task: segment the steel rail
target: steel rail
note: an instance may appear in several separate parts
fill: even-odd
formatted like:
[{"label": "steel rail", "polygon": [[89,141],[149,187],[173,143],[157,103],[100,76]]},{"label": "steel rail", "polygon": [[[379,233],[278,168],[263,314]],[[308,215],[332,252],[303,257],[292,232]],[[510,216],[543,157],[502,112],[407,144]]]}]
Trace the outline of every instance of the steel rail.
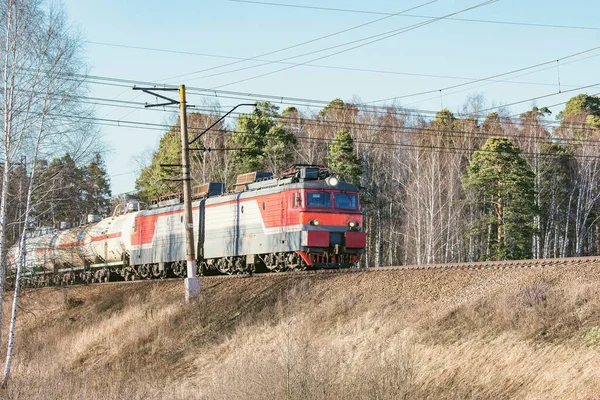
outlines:
[{"label": "steel rail", "polygon": [[[325,275],[368,273],[374,273],[392,271],[423,271],[440,272],[444,271],[485,270],[524,269],[554,267],[567,267],[581,265],[600,266],[600,256],[591,256],[587,257],[558,258],[548,259],[494,261],[461,263],[431,264],[378,267],[311,270],[247,274],[205,276],[200,274],[199,279],[207,281],[229,279],[259,279],[283,277],[298,278],[313,275]],[[178,281],[184,278],[165,278],[161,279],[143,279],[131,281],[117,281],[97,283],[52,286],[34,287],[28,287],[27,290],[38,289],[50,289],[71,288],[101,285],[112,285],[154,283],[173,281]]]}]

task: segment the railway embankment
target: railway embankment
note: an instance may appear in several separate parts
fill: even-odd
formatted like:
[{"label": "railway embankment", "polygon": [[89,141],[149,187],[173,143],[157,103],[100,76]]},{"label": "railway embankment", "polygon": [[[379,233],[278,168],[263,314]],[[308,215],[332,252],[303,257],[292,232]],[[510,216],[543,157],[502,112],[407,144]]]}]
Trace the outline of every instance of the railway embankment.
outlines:
[{"label": "railway embankment", "polygon": [[506,269],[466,270],[393,270],[376,272],[230,279],[202,279],[202,297],[191,304],[183,304],[183,281],[168,281],[27,290],[23,293],[18,326],[17,349],[12,381],[1,398],[74,399],[192,399],[399,399],[445,398],[460,399],[520,398],[537,399],[596,398],[600,392],[600,274],[600,263],[592,261],[569,265]]}]

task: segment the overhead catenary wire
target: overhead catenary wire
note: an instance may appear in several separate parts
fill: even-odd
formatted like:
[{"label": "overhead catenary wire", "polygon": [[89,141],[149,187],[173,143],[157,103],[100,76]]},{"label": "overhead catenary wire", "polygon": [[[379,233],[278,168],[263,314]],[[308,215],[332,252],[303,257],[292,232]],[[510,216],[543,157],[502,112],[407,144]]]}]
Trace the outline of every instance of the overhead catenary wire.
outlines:
[{"label": "overhead catenary wire", "polygon": [[[130,88],[130,84],[152,84],[151,82],[137,81],[111,77],[88,76],[84,75],[77,75],[70,78],[75,79],[89,78],[91,84],[94,79],[103,84],[107,83]],[[295,100],[305,103],[297,105],[301,107],[321,107],[330,103],[329,101],[307,99],[284,97],[278,97],[270,95],[263,95],[255,94],[254,100],[258,101],[261,100],[283,99],[287,102]],[[438,111],[434,111],[410,109],[398,109],[394,114],[406,115],[437,114]],[[94,99],[107,101],[117,103],[140,105],[144,103],[123,101],[121,100],[94,98]],[[374,110],[387,112],[392,109],[388,106],[376,106],[374,107],[366,107],[367,110]],[[192,88],[187,91],[191,94],[198,90],[195,94],[206,96],[206,89],[200,88]],[[248,96],[252,96],[252,94],[245,96],[221,96],[230,98],[248,100]],[[572,90],[580,90],[583,88],[594,86],[595,85],[586,85]],[[565,90],[561,93],[556,93],[543,96],[541,97],[548,97],[559,94],[564,94]],[[241,94],[241,92],[223,91],[219,91],[223,93],[228,93]],[[455,113],[455,116],[465,116],[469,117],[471,115],[465,114]],[[498,109],[506,106],[497,106],[489,109]],[[515,103],[521,103],[533,100],[528,99]],[[551,105],[553,106],[566,103],[566,102]],[[311,104],[306,102],[313,102],[318,104]],[[363,106],[360,104],[355,104],[359,107]],[[541,119],[541,122],[548,122]],[[550,122],[551,124],[556,122]]]},{"label": "overhead catenary wire", "polygon": [[[496,83],[501,83],[506,80],[496,80],[492,79],[490,80],[486,80],[485,83],[476,86],[454,91],[448,92],[444,92],[444,96],[451,96],[456,94],[465,93],[465,92],[492,85]],[[531,71],[516,75],[508,79],[513,79],[522,77],[527,76],[549,70],[554,69],[554,65],[549,65],[549,66]],[[593,58],[600,57],[600,53],[578,59],[572,60],[568,62],[563,62],[562,65],[567,65],[578,62]],[[436,96],[409,103],[404,104],[405,107],[413,106],[422,102],[426,102],[430,100],[435,100],[439,96]],[[550,83],[546,85],[548,86],[556,87],[556,83]],[[579,87],[582,85],[568,85],[572,88],[575,87]],[[561,86],[566,87],[566,84]]]},{"label": "overhead catenary wire", "polygon": [[[457,151],[464,153],[477,151],[492,152],[478,148],[456,148],[444,146],[422,145],[392,142],[384,142],[357,140],[353,140],[354,144],[381,146],[387,148],[387,150],[401,148],[415,148],[435,151],[440,153],[457,154]],[[577,155],[553,153],[533,152],[521,151],[520,154],[533,156],[536,155],[541,155],[549,157],[561,158],[571,156],[578,158],[600,160],[600,155],[593,155],[577,154]],[[297,139],[314,143],[332,143],[334,139],[326,138],[315,138],[307,136],[296,136]],[[132,126],[128,128],[141,129],[160,130],[162,129],[154,127],[150,128],[140,126]],[[105,123],[98,123],[101,125],[127,128],[128,126]],[[241,132],[225,130],[220,133],[230,134],[239,133]],[[498,138],[498,135],[493,136]]]},{"label": "overhead catenary wire", "polygon": [[[338,8],[317,6],[304,5],[250,0],[228,0],[226,1],[241,3],[264,5],[270,6],[285,7],[316,10],[349,13],[380,15],[385,15],[394,16],[393,13],[387,12]],[[568,29],[585,30],[600,30],[600,28],[595,27],[572,25],[533,23],[513,21],[503,21],[460,18],[446,18],[452,21],[471,22],[493,24],[519,26]],[[432,18],[432,16],[403,14],[398,17],[423,18]]]},{"label": "overhead catenary wire", "polygon": [[[119,107],[140,110],[136,105],[140,107],[146,103],[138,102],[125,101],[110,99],[105,99],[94,97],[77,96],[83,102],[88,99],[98,101],[109,101],[113,103],[123,103],[123,107],[117,104],[113,105]],[[420,115],[421,112],[428,113],[424,110],[407,110],[399,107],[394,114],[402,116]],[[554,93],[518,101],[508,105],[518,104],[569,92],[567,90],[560,93]],[[526,127],[529,124],[524,124],[519,113],[509,117],[502,117],[502,121],[511,121],[515,118],[514,122]],[[215,112],[217,111],[216,107],[208,106],[192,106],[191,109],[200,111]],[[551,121],[540,118],[538,121],[549,127],[557,127],[560,121]],[[162,111],[173,112],[178,110],[174,107],[165,106],[163,109],[152,109],[156,111]],[[301,118],[280,116],[279,119],[290,119],[302,121],[310,121],[310,118]],[[507,105],[501,105],[480,110],[479,112],[495,110],[507,106]],[[573,90],[579,90],[600,85],[600,82],[595,84],[583,86]],[[569,101],[565,101],[546,106],[553,107],[567,103]],[[571,126],[579,125],[582,129],[586,127],[585,122],[580,124],[572,124]],[[112,104],[103,104],[91,102],[89,104],[94,104],[108,106],[113,106]],[[241,112],[234,112],[231,114],[237,116],[246,114]],[[333,123],[340,123],[343,121],[327,120]],[[220,107],[229,108],[234,106],[221,105]],[[452,114],[459,117],[461,114]],[[440,111],[432,111],[437,114]],[[347,120],[342,122],[348,124]],[[472,117],[470,114],[465,117]],[[600,93],[592,94],[594,96]],[[353,104],[345,104],[348,106]],[[388,112],[391,109],[387,108]]]},{"label": "overhead catenary wire", "polygon": [[537,100],[562,94],[589,88],[600,86],[600,82],[593,84],[574,89],[543,95],[531,98],[510,103],[501,106],[491,107],[479,111],[481,112],[485,112],[493,110],[504,107],[508,107],[514,105],[520,104]]},{"label": "overhead catenary wire", "polygon": [[[269,60],[256,58],[247,58],[231,56],[211,54],[176,50],[141,46],[114,43],[90,41],[85,42],[91,44],[121,48],[160,52],[175,54],[228,59],[243,61],[251,60],[254,62],[259,62],[275,64],[292,65],[300,66],[300,63],[296,63],[284,61]],[[346,71],[360,72],[377,74],[406,76],[467,81],[472,81],[478,79],[471,77],[421,73],[360,68],[336,65],[312,64],[304,64],[301,66],[317,68]],[[555,86],[555,83],[537,82],[502,80],[489,80],[496,83],[507,83],[519,85]],[[187,76],[189,74],[182,74],[168,79]],[[563,85],[563,87],[578,86],[576,85]],[[234,64],[233,63],[220,65],[222,66]],[[155,82],[163,82],[163,80],[158,80]],[[202,72],[207,70],[195,71]]]},{"label": "overhead catenary wire", "polygon": [[[435,128],[424,128],[405,126],[400,127],[392,126],[380,123],[371,123],[341,120],[326,119],[319,121],[312,118],[285,116],[278,116],[278,120],[287,120],[295,122],[300,122],[305,126],[323,126],[323,124],[337,125],[343,127],[362,129],[378,129],[387,130],[392,129],[426,131],[433,131],[440,132],[440,130]],[[510,119],[500,118],[505,122],[510,121],[521,127],[528,127],[559,128],[560,121],[545,121],[541,118],[535,122],[526,122],[520,117],[515,122]],[[145,103],[116,100],[111,100],[112,103],[124,103],[127,105],[108,104],[103,105],[139,110]],[[108,119],[93,117],[83,117],[92,121],[104,121],[115,122],[123,124],[149,124],[141,121],[128,121],[121,119]],[[568,127],[584,129],[588,127],[585,123],[570,123]],[[197,106],[193,108],[201,111],[216,112],[214,108],[209,106],[203,107]],[[160,111],[175,112],[177,108],[165,106],[164,110],[158,109],[153,110]],[[172,127],[172,125],[164,124],[152,124],[152,126],[160,126],[166,128]],[[81,103],[85,103],[86,96],[77,96]],[[232,115],[239,116],[248,114],[241,112],[233,112]],[[102,101],[103,100],[110,100],[96,97],[90,97],[89,99]],[[521,100],[520,103],[530,101],[533,99]],[[473,136],[478,134],[469,131],[469,134]],[[139,107],[130,106],[131,102]],[[88,104],[100,104],[93,101]],[[566,102],[551,105],[554,106],[566,103]],[[66,118],[69,116],[63,115],[59,117]],[[521,138],[526,138],[527,136],[520,135]],[[598,84],[588,86],[598,86]],[[495,109],[490,107],[488,110]],[[403,110],[399,110],[401,114]],[[447,132],[455,132],[451,130]],[[410,113],[405,114],[410,116]]]},{"label": "overhead catenary wire", "polygon": [[[188,86],[185,91],[189,94],[201,95],[205,97],[222,98],[237,100],[270,101],[276,103],[280,103],[293,104],[299,107],[321,107],[330,104],[331,100],[322,100],[288,96],[265,94],[202,88],[198,87]],[[127,88],[130,90],[133,85],[141,85],[161,87],[176,87],[171,85],[148,81],[144,81],[94,75],[70,74],[63,76],[63,79],[86,79],[87,83]],[[390,105],[380,106],[362,103],[351,103],[354,105],[365,110],[386,112],[390,110]],[[431,114],[435,115],[439,111],[418,109],[403,108],[403,113]],[[471,116],[468,114],[454,113],[458,116]]]},{"label": "overhead catenary wire", "polygon": [[[104,101],[117,104],[125,104],[119,107],[137,110],[138,108],[131,106],[142,106],[146,103],[93,97],[83,96],[74,96],[74,98],[80,99],[83,104],[86,99],[93,100],[88,103],[92,104],[108,106],[112,104],[102,104],[96,102],[98,101]],[[429,111],[423,110],[413,110],[400,108],[395,110],[394,114],[403,116],[418,115],[421,113],[426,113]],[[555,93],[519,101],[511,104],[516,104],[531,101],[536,99],[543,98],[565,93],[566,91],[561,92],[563,93]],[[557,121],[548,121],[540,118],[538,122],[546,124],[549,127],[556,127],[554,124],[560,123]],[[218,110],[214,107],[206,106],[204,107],[198,107],[197,110],[207,111],[213,113]],[[584,88],[596,86],[600,85],[600,83],[593,84],[581,87],[573,90],[580,90]],[[485,109],[487,111],[504,107],[504,105]],[[167,105],[163,109],[170,112],[175,111],[175,108],[170,109]],[[516,121],[522,126],[527,126],[520,118]],[[555,106],[566,103],[568,102],[563,102],[559,103],[553,104],[549,106]],[[587,127],[584,123],[577,125],[582,128]],[[503,121],[510,120],[512,117],[508,118],[503,117]],[[343,121],[344,125],[349,125],[349,121]],[[302,118],[301,121],[310,121],[310,119]],[[342,121],[333,121],[329,120],[328,122],[339,123]],[[243,113],[232,113],[235,115],[243,115]],[[570,127],[576,127],[577,124],[571,124]],[[389,106],[385,111],[390,111]],[[284,119],[286,117],[279,117],[280,119]],[[432,111],[432,113],[437,113],[437,111]],[[455,116],[459,115],[461,114],[455,114]],[[381,126],[379,123],[377,126]]]},{"label": "overhead catenary wire", "polygon": [[[356,128],[361,129],[367,128],[388,129],[395,127],[380,123],[370,123],[328,119],[322,121],[318,121],[313,118],[281,116],[275,118],[280,121],[285,120],[296,122],[300,122],[305,126],[322,126],[323,124],[338,125],[344,127]],[[555,121],[545,124],[543,120],[539,120],[535,123],[531,123],[522,121],[514,121],[501,117],[503,123],[510,122],[521,127],[527,127],[560,128],[559,121]],[[568,127],[583,129],[590,128],[584,123],[570,123]],[[128,106],[120,106],[109,104],[103,104],[90,102],[87,104],[96,104],[131,109],[140,110],[139,108]],[[409,129],[418,130],[427,130],[430,128],[421,128],[406,126],[397,129],[405,130]],[[215,110],[211,108],[194,107],[193,110],[213,112]],[[172,109],[168,110],[150,109],[153,111],[163,111],[175,113],[178,110]],[[235,116],[249,115],[242,112],[234,112],[230,115]],[[128,123],[122,119],[114,119],[111,121],[119,121],[122,123]],[[162,124],[165,128],[173,125]],[[528,136],[519,136],[523,138]],[[199,128],[190,128],[193,129],[201,129]]]},{"label": "overhead catenary wire", "polygon": [[[171,126],[167,124],[161,124],[133,121],[127,121],[105,120],[99,119],[92,117],[80,117],[73,118],[91,120],[101,120],[97,122],[102,125],[125,127],[133,128],[150,129],[163,131],[167,127],[173,130],[178,130],[178,126]],[[401,127],[405,130],[415,130],[421,132],[428,132],[448,134],[471,134],[472,132],[461,130],[426,128],[408,127]],[[404,143],[390,142],[382,142],[359,140],[355,140],[354,143],[373,145],[386,145],[394,147],[410,148],[418,145]],[[322,141],[331,142],[333,139],[325,138],[314,138],[297,134],[297,138],[303,138]],[[223,129],[219,129],[212,132],[218,132],[231,134],[238,133],[248,133],[239,131]],[[572,139],[573,141],[581,143],[586,142],[591,142],[596,144],[600,144],[599,140]],[[528,136],[530,137],[520,135],[518,136],[510,136],[523,139],[528,138],[540,140],[544,137]],[[492,137],[498,137],[498,134],[483,135],[479,134],[476,137],[474,134],[472,138],[481,138],[481,136]],[[577,157],[599,159],[600,155],[596,156],[578,155]],[[522,151],[521,154],[527,154],[534,155],[539,153],[526,152]],[[71,116],[53,115],[55,117],[69,117]],[[464,151],[470,150],[473,151],[482,149],[465,149]],[[553,153],[543,154],[552,157]],[[436,148],[435,146],[427,146],[425,147]],[[559,154],[554,156],[563,156]]]},{"label": "overhead catenary wire", "polygon": [[[498,153],[497,151],[491,150],[485,150],[481,148],[457,147],[445,146],[425,145],[398,143],[364,141],[354,140],[353,143],[377,146],[399,148],[409,148],[418,149],[433,150],[437,153],[457,154],[478,152],[491,153]],[[600,155],[574,155],[562,153],[534,152],[530,152],[521,150],[519,154],[534,156],[544,156],[552,158],[562,158],[571,156],[579,158],[600,160]],[[299,137],[299,139],[314,143],[321,143],[325,141],[332,142],[332,140],[324,138],[319,138]]]},{"label": "overhead catenary wire", "polygon": [[[385,131],[406,133],[406,131],[425,132],[435,132],[443,134],[450,133],[454,133],[467,134],[472,137],[477,138],[492,137],[496,135],[463,130],[433,128],[389,125],[382,123],[372,123],[329,119],[319,120],[311,118],[284,116],[277,116],[278,121],[289,121],[302,123],[304,127],[322,127],[325,125],[329,125],[338,127]],[[131,121],[120,119],[108,119],[89,116],[75,116],[48,114],[48,116],[63,118],[88,120],[94,122],[111,122],[123,125],[130,125],[160,127],[166,129],[178,129],[176,125],[142,122],[144,121]],[[525,122],[521,120],[514,123],[520,127],[549,128],[559,128],[559,125],[548,126],[541,121],[531,122]],[[598,139],[578,139],[560,138],[564,141],[587,142],[585,141],[598,142]],[[584,123],[572,123],[568,125],[571,128],[585,129],[589,127]],[[519,135],[520,138],[539,139],[538,136]],[[249,115],[241,112],[233,112],[232,115]],[[210,106],[207,110],[214,111]],[[129,106],[124,106],[127,108],[136,108]],[[202,129],[198,128],[190,127],[190,129]],[[174,112],[177,110],[173,109],[169,112]]]},{"label": "overhead catenary wire", "polygon": [[399,100],[405,98],[418,96],[426,94],[436,93],[440,91],[444,91],[493,79],[536,68],[547,65],[554,65],[557,61],[561,61],[594,51],[599,50],[600,46],[595,46],[595,47],[581,51],[548,61],[529,66],[528,66],[478,79],[468,82],[431,90],[424,91],[405,95],[370,101],[364,104],[371,104],[389,101]]}]

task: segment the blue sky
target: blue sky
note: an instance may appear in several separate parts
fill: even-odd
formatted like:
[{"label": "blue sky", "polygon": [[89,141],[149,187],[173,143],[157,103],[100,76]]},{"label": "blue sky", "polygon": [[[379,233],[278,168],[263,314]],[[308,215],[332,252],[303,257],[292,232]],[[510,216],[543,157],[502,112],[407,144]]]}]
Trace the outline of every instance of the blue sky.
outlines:
[{"label": "blue sky", "polygon": [[[336,98],[366,102],[430,91],[436,93],[402,98],[396,102],[400,106],[437,111],[443,106],[458,112],[469,96],[482,92],[490,107],[557,93],[559,75],[562,91],[600,83],[600,49],[550,65],[499,78],[494,82],[482,82],[439,93],[439,89],[557,59],[600,46],[600,2],[588,0],[557,1],[553,0],[501,0],[454,16],[455,18],[577,27],[569,28],[497,24],[470,21],[442,20],[339,54],[301,66],[242,82],[238,81],[284,68],[290,64],[270,64],[237,71],[232,70],[263,64],[256,61],[247,61],[226,67],[217,67],[236,60],[227,57],[250,58],[364,24],[373,23],[328,38],[262,57],[262,60],[277,61],[410,26],[428,20],[417,16],[438,17],[480,4],[485,0],[438,0],[408,12],[411,16],[394,16],[373,22],[386,16],[378,13],[396,13],[425,4],[426,0],[396,1],[318,0],[263,0],[269,3],[369,11],[365,13],[290,7],[225,0],[182,1],[176,2],[130,0],[125,2],[110,1],[66,0],[64,4],[71,23],[81,32],[85,42],[85,57],[92,75],[133,80],[178,84],[194,87],[329,101]],[[132,191],[139,171],[135,158],[144,151],[156,149],[161,131],[100,126],[111,151],[105,156],[114,194]],[[97,106],[96,117],[162,124],[172,122],[175,114],[154,109]],[[153,97],[121,87],[91,84],[89,96],[137,102],[154,101]],[[198,105],[219,103],[224,113],[241,100],[190,95],[188,102]],[[536,101],[539,106],[563,102],[579,92],[600,93],[599,85],[578,91],[563,93]],[[353,46],[346,46],[291,59],[286,62],[303,63]],[[518,113],[531,107],[531,101],[509,107],[511,112]],[[186,54],[156,51],[149,48],[194,53]],[[211,70],[177,78],[173,77],[207,69]],[[341,70],[337,66],[371,71]],[[562,107],[552,109],[556,114]]]}]

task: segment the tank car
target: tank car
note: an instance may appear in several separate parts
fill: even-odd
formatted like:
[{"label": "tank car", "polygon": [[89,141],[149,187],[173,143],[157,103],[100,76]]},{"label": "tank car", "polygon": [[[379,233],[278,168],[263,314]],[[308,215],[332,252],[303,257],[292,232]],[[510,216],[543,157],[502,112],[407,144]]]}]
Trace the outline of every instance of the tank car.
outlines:
[{"label": "tank car", "polygon": [[[61,230],[34,230],[26,240],[26,247],[23,278],[26,285],[34,285],[63,284],[79,282],[93,282],[108,281],[112,274],[116,272],[122,273],[123,266],[127,264],[127,250],[130,245],[130,233],[134,218],[138,210],[138,203],[129,203],[129,213],[116,214],[111,217],[95,222],[98,218],[89,218],[90,223],[73,228],[68,228]],[[7,260],[10,269],[15,270],[18,259],[18,245],[9,248]]]}]

